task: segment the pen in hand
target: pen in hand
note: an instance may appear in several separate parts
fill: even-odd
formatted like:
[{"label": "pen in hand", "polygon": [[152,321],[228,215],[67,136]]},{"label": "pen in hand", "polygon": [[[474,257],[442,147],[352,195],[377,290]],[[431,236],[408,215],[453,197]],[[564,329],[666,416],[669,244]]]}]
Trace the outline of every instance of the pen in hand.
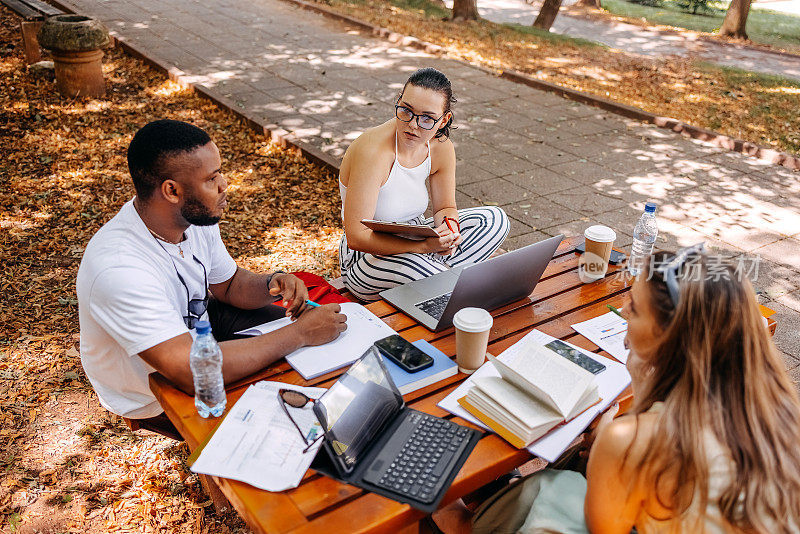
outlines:
[{"label": "pen in hand", "polygon": [[622,317],[621,313],[621,309],[617,309],[617,308],[609,304],[607,304],[607,308],[614,313],[621,317]]},{"label": "pen in hand", "polygon": [[[309,307],[313,308],[320,307],[321,305],[315,302],[308,299],[306,299],[305,302]],[[292,316],[287,310],[287,317],[289,317],[293,320],[298,316]]]},{"label": "pen in hand", "polygon": [[[444,223],[450,231],[451,233],[460,235],[460,227],[457,220],[451,217],[445,217],[443,220]],[[458,253],[460,249],[460,245],[452,246],[451,244],[451,251],[454,247],[455,249],[454,253]],[[455,221],[457,230],[454,230],[450,222],[451,220]]]}]

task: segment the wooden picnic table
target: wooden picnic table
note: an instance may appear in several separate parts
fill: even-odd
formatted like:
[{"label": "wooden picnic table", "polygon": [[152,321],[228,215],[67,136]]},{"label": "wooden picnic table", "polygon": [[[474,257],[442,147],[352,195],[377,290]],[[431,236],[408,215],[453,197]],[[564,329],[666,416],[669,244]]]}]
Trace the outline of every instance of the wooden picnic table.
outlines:
[{"label": "wooden picnic table", "polygon": [[[309,470],[298,488],[278,493],[267,492],[241,482],[213,477],[220,489],[254,532],[266,533],[371,532],[417,532],[422,513],[409,506],[337,481]],[[609,358],[599,347],[573,330],[570,325],[607,313],[606,303],[619,307],[625,304],[631,281],[618,267],[611,266],[605,278],[590,284],[582,284],[577,275],[578,255],[572,251],[582,237],[564,239],[531,296],[492,311],[494,322],[490,335],[489,352],[497,355],[535,328],[543,332]],[[442,501],[442,506],[476,490],[533,458],[529,452],[515,448],[493,433],[487,432],[474,449]],[[193,398],[177,389],[160,374],[152,374],[150,380],[151,388],[168,416],[193,451],[217,425],[218,420],[201,418],[196,411]],[[425,339],[451,357],[455,355],[455,341],[452,327],[440,333],[433,333],[383,300],[367,305],[369,309],[409,341]],[[257,374],[229,387],[227,391],[227,409],[234,405],[249,384],[262,380],[273,380],[306,386],[330,387],[345,369],[340,369],[309,381],[305,380],[282,359]],[[467,375],[459,374],[404,396],[406,403],[412,408],[473,427],[470,423],[438,407],[437,403],[451,392]],[[624,401],[630,400],[631,394],[628,388],[619,398]],[[770,319],[770,327],[774,333],[775,321]]]}]

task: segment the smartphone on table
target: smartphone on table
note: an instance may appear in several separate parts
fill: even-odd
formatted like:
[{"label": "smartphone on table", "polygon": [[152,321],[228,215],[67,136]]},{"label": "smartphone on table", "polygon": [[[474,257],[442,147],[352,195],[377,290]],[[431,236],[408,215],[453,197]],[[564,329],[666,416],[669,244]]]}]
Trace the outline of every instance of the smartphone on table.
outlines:
[{"label": "smartphone on table", "polygon": [[549,348],[558,354],[583,368],[591,373],[596,375],[605,370],[606,366],[584,354],[560,340],[557,339],[545,345],[545,347]]},{"label": "smartphone on table", "polygon": [[[612,249],[609,260],[609,263],[612,264],[617,265],[621,263],[625,260],[627,256],[623,253]],[[583,254],[585,251],[585,241],[577,245],[574,250],[579,254]]]},{"label": "smartphone on table", "polygon": [[392,335],[375,342],[375,345],[382,354],[407,372],[414,373],[422,370],[433,365],[434,361],[432,357],[398,335]]}]

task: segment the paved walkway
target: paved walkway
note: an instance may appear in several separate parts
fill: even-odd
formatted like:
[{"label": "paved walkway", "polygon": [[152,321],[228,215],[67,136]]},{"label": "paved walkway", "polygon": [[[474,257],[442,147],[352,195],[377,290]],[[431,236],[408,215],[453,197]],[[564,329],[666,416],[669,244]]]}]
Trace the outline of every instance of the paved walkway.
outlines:
[{"label": "paved walkway", "polygon": [[[639,55],[662,57],[666,55],[692,56],[714,63],[769,74],[780,75],[800,81],[800,56],[795,57],[775,54],[748,47],[734,47],[698,39],[695,33],[689,32],[683,34],[646,28],[632,24],[606,21],[570,15],[562,11],[555,20],[552,31],[560,34],[592,40],[620,50]],[[530,4],[523,0],[481,0],[478,5],[481,16],[494,22],[531,25],[538,13],[542,2],[537,1]],[[564,5],[571,5],[575,0],[565,0]],[[452,0],[444,0],[448,7],[452,7]],[[769,8],[768,4],[759,7]]]},{"label": "paved walkway", "polygon": [[787,366],[800,378],[800,251],[800,174],[723,150],[493,76],[459,62],[432,56],[348,31],[343,25],[279,0],[70,0],[76,11],[101,18],[114,32],[145,52],[186,72],[195,82],[217,92],[255,121],[280,126],[338,159],[358,133],[393,116],[393,101],[409,73],[421,66],[433,66],[449,74],[460,102],[454,107],[458,128],[453,135],[458,157],[457,201],[462,208],[485,203],[500,204],[513,219],[507,248],[514,248],[560,233],[578,235],[591,223],[605,223],[618,231],[620,246],[628,246],[633,226],[647,200],[659,202],[660,247],[671,248],[704,240],[720,249],[760,256],[763,260],[756,285],[779,314],[778,346],[786,353]]},{"label": "paved walkway", "polygon": [[761,9],[767,9],[789,14],[800,15],[800,3],[795,0],[755,0],[752,6]]}]

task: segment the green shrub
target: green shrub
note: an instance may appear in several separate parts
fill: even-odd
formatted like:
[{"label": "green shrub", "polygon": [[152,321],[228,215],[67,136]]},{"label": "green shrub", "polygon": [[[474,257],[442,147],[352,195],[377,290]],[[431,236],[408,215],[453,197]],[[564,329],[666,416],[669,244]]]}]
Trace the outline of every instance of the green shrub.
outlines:
[{"label": "green shrub", "polygon": [[713,0],[675,0],[675,4],[685,11],[690,12],[693,14],[698,14],[698,10],[702,14],[712,14],[717,12],[718,10],[715,6],[711,5],[717,3]]},{"label": "green shrub", "polygon": [[634,3],[642,5],[657,7],[661,7],[663,4],[663,0],[630,0],[631,3]]}]

